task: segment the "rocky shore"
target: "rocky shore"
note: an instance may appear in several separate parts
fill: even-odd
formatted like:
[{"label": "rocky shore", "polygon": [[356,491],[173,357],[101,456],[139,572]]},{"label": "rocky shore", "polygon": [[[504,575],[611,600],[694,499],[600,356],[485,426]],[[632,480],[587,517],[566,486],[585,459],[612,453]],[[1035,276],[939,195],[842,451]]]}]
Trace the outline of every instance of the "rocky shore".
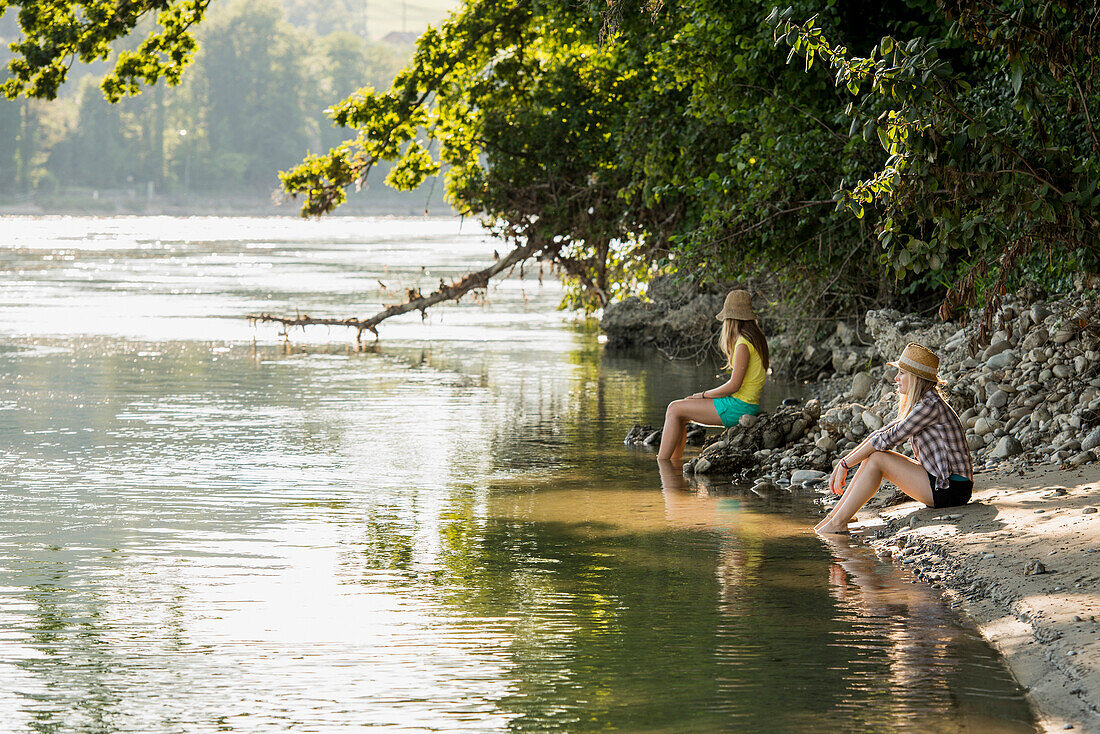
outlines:
[{"label": "rocky shore", "polygon": [[[864,324],[869,339],[861,339],[850,325],[840,324],[827,345],[836,377],[818,384],[818,396],[803,403],[789,400],[769,413],[743,418],[740,425],[709,435],[695,428],[691,438],[702,450],[684,464],[684,473],[705,476],[711,484],[721,476],[758,491],[817,490],[823,515],[835,500],[824,484],[838,458],[895,416],[894,369],[886,366],[911,341],[922,343],[940,355],[944,394],[964,423],[976,470],[974,498],[969,506],[944,510],[924,509],[887,483],[860,514],[855,530],[883,556],[911,569],[916,576],[943,590],[947,600],[971,616],[988,639],[1005,654],[1009,667],[1027,689],[1047,731],[1100,731],[1100,463],[1100,307],[1096,285],[1081,277],[1071,293],[1045,300],[1022,294],[1007,296],[994,318],[994,332],[988,343],[976,349],[977,313],[966,326],[887,311],[868,311]],[[657,445],[661,430],[635,425],[626,442]]]},{"label": "rocky shore", "polygon": [[[685,472],[720,474],[745,482],[824,486],[823,478],[840,456],[893,418],[896,412],[895,370],[884,363],[896,357],[910,340],[932,348],[941,358],[942,391],[962,419],[977,470],[1008,466],[1021,468],[1044,464],[1071,468],[1100,460],[1100,316],[1096,293],[1082,281],[1073,293],[1051,300],[1030,300],[1020,296],[1008,296],[994,318],[995,333],[986,347],[971,355],[978,326],[948,324],[887,310],[867,312],[865,323],[872,345],[843,347],[853,330],[841,322],[831,346],[837,377],[825,385],[821,396],[800,405],[785,404],[768,414],[744,418],[742,424],[705,439],[699,456],[685,463]],[[628,443],[659,443],[659,430],[637,425],[627,439]]]}]

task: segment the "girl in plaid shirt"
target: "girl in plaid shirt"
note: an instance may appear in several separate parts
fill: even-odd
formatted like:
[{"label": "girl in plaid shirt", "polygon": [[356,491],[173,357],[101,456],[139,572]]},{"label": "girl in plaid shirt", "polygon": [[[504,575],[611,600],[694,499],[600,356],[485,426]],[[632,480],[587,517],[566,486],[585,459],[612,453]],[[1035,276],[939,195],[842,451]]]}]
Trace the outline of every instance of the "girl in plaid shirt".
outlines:
[{"label": "girl in plaid shirt", "polygon": [[[963,427],[957,415],[938,390],[938,356],[919,344],[910,343],[896,362],[889,363],[899,369],[894,383],[898,386],[899,406],[897,419],[869,436],[837,464],[830,478],[830,487],[834,494],[843,494],[841,501],[814,529],[820,533],[844,533],[852,517],[877,491],[883,480],[890,481],[906,494],[930,507],[948,507],[966,504],[970,499],[973,486],[973,469]],[[909,458],[890,449],[908,439],[912,447],[914,459]],[[848,489],[844,490],[847,474],[855,465],[860,465]]]}]

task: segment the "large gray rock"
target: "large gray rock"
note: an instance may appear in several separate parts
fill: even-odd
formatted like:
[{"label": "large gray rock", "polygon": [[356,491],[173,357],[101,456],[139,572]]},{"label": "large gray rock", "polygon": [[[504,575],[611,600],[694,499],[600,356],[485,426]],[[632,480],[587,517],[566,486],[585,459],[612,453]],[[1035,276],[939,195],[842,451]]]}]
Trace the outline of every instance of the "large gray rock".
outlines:
[{"label": "large gray rock", "polygon": [[802,484],[808,482],[822,479],[829,475],[823,471],[811,470],[797,470],[792,473],[790,479],[792,485]]},{"label": "large gray rock", "polygon": [[1020,453],[1023,449],[1021,444],[1015,437],[1008,435],[1004,435],[998,442],[990,455],[993,459],[1002,459],[1011,457]]},{"label": "large gray rock", "polygon": [[1006,339],[1002,338],[993,342],[983,353],[983,357],[987,360],[1011,348],[1011,343]]},{"label": "large gray rock", "polygon": [[1049,334],[1045,327],[1039,325],[1031,330],[1024,339],[1020,346],[1024,350],[1031,350],[1037,348],[1044,347],[1047,343],[1049,339]]},{"label": "large gray rock", "polygon": [[1093,449],[1100,448],[1100,427],[1098,427],[1089,432],[1081,443],[1081,449],[1085,451],[1092,451]]},{"label": "large gray rock", "polygon": [[1019,361],[1019,357],[1015,350],[1008,349],[994,356],[986,361],[986,366],[993,370],[997,370],[1004,369],[1015,366]]},{"label": "large gray rock", "polygon": [[1071,324],[1067,324],[1053,334],[1052,341],[1057,345],[1063,345],[1074,339],[1077,335],[1077,329]]},{"label": "large gray rock", "polygon": [[865,372],[859,372],[853,378],[849,394],[852,399],[857,402],[866,398],[870,393],[874,385],[874,381],[872,377]]},{"label": "large gray rock", "polygon": [[991,407],[1000,408],[1008,404],[1009,398],[1008,393],[1003,390],[997,390],[989,396],[988,403]]},{"label": "large gray rock", "polygon": [[876,431],[883,427],[884,424],[882,418],[870,411],[862,411],[861,419],[865,427],[870,431]]},{"label": "large gray rock", "polygon": [[738,425],[726,429],[718,440],[703,449],[699,458],[706,460],[705,469],[701,470],[698,459],[694,466],[696,473],[730,474],[751,468],[756,462],[752,455],[762,449],[778,449],[801,439],[809,428],[816,425],[821,413],[820,401],[814,399],[801,406],[779,406],[773,413],[757,415],[758,420],[751,426]]}]

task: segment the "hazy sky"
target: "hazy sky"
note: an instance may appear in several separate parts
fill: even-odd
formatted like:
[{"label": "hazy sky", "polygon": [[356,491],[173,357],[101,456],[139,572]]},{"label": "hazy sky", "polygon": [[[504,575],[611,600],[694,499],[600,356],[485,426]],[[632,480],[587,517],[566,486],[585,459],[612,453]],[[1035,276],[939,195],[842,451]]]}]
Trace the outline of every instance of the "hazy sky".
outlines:
[{"label": "hazy sky", "polygon": [[415,0],[411,2],[400,0],[361,0],[369,37],[376,40],[393,31],[406,31],[420,33],[428,24],[437,25],[449,12],[461,5],[460,0]]}]

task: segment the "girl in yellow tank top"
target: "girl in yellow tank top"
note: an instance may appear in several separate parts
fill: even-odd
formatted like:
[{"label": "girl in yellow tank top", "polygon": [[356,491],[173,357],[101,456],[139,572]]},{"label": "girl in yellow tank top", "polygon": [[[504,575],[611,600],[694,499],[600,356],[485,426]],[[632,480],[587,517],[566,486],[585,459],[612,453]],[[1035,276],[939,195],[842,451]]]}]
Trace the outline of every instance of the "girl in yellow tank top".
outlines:
[{"label": "girl in yellow tank top", "polygon": [[719,346],[727,358],[727,367],[732,371],[729,380],[722,385],[670,403],[667,409],[658,460],[681,461],[686,439],[686,425],[689,421],[706,425],[730,427],[736,425],[744,415],[757,415],[760,411],[759,402],[769,363],[767,342],[753,312],[749,292],[735,289],[727,295],[723,308],[716,316],[722,324]]}]

